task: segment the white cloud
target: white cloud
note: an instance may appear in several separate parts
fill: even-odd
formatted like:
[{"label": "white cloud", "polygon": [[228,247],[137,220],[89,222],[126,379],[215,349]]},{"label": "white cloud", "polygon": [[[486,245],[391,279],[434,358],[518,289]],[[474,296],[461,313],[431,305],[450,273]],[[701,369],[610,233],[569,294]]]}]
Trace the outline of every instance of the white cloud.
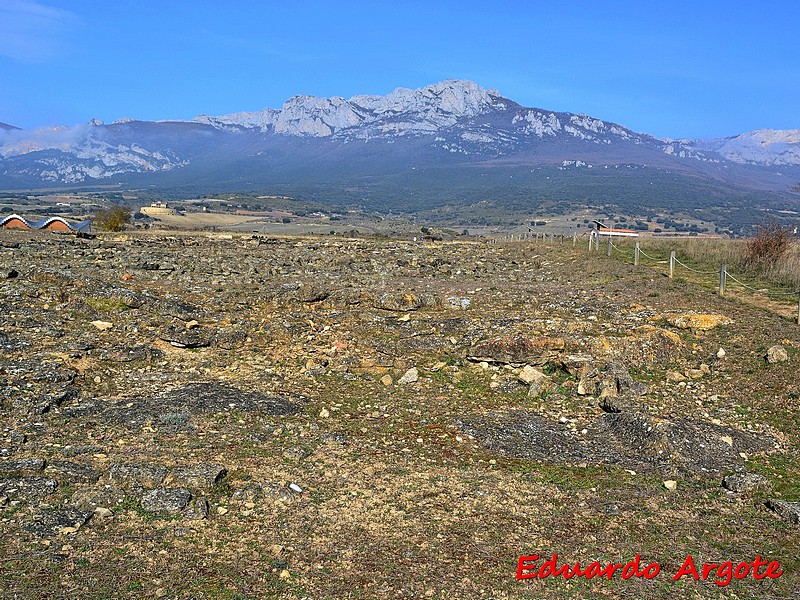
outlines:
[{"label": "white cloud", "polygon": [[93,132],[91,126],[83,124],[70,127],[62,126],[58,127],[42,128],[34,130],[13,130],[7,131],[0,129],[0,157],[5,158],[39,150],[52,149],[67,151],[75,145],[85,141]]},{"label": "white cloud", "polygon": [[26,63],[37,63],[46,62],[60,55],[65,48],[68,36],[78,23],[77,15],[69,11],[29,0],[0,0],[0,56]]}]

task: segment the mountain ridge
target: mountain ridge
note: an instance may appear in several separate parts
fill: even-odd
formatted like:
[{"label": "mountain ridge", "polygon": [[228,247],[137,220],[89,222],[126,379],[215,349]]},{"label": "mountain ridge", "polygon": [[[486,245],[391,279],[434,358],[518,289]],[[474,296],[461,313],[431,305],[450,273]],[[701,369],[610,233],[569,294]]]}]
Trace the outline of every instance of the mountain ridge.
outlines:
[{"label": "mountain ridge", "polygon": [[183,190],[188,194],[211,190],[278,190],[285,195],[301,194],[398,210],[485,198],[518,198],[529,192],[532,211],[538,202],[563,207],[572,197],[585,202],[613,202],[624,195],[629,205],[651,205],[645,181],[633,182],[651,172],[650,186],[658,184],[657,199],[685,204],[690,197],[700,209],[707,205],[723,212],[727,196],[736,196],[738,204],[757,203],[792,212],[800,208],[792,188],[800,178],[800,130],[762,130],[714,140],[660,139],[590,115],[527,107],[470,81],[450,79],[418,89],[398,88],[388,94],[325,98],[297,95],[286,100],[281,108],[216,116],[201,115],[191,120],[140,121],[126,118],[106,124],[96,119],[76,127],[0,131],[0,188],[19,189],[49,185],[82,185],[112,182],[120,186]]}]

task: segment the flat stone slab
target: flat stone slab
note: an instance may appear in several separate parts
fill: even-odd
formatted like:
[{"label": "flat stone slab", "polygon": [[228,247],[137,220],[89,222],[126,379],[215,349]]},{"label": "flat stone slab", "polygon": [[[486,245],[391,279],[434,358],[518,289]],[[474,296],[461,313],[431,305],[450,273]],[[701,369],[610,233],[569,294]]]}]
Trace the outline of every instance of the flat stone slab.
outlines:
[{"label": "flat stone slab", "polygon": [[72,504],[81,509],[94,510],[97,508],[103,508],[112,509],[123,502],[126,497],[126,491],[118,487],[111,485],[104,485],[97,487],[93,486],[80,488],[75,491],[70,500]]},{"label": "flat stone slab", "polygon": [[759,474],[747,473],[738,473],[724,477],[722,483],[723,487],[733,492],[742,493],[759,490],[770,490],[772,485],[767,478]]},{"label": "flat stone slab", "polygon": [[0,495],[4,495],[12,499],[33,500],[31,499],[41,500],[54,493],[58,487],[58,482],[54,479],[43,477],[23,477],[21,478],[0,480]]},{"label": "flat stone slab", "polygon": [[234,411],[245,412],[258,412],[274,416],[297,414],[300,410],[299,405],[284,397],[268,396],[262,393],[245,391],[226,384],[214,382],[188,384],[141,398],[135,398],[119,401],[102,412],[101,417],[108,421],[124,425],[131,428],[140,427],[150,422],[157,426],[174,427],[167,416],[186,415],[190,418],[194,415],[216,414]]},{"label": "flat stone slab", "polygon": [[537,460],[544,460],[560,463],[578,462],[591,459],[590,449],[573,437],[563,425],[527,411],[509,411],[493,413],[461,420],[459,424],[464,432],[473,436],[488,449],[510,457]]},{"label": "flat stone slab", "polygon": [[562,338],[542,336],[512,335],[514,336],[499,336],[477,342],[469,351],[468,358],[473,361],[480,362],[484,361],[508,364],[518,364],[543,365],[557,360],[565,347],[565,342]]},{"label": "flat stone slab", "polygon": [[585,435],[579,435],[560,423],[548,419],[536,413],[518,410],[497,412],[469,417],[456,421],[461,429],[474,437],[487,449],[515,458],[538,460],[559,464],[583,462],[615,464],[631,469],[654,469],[665,474],[686,473],[717,475],[722,472],[742,469],[745,461],[740,454],[754,455],[775,447],[776,441],[769,436],[755,434],[691,419],[656,419],[646,414],[631,412],[602,414],[587,429]]},{"label": "flat stone slab", "polygon": [[766,502],[766,506],[772,510],[781,517],[793,524],[800,524],[800,502],[793,502],[774,499],[771,499]]},{"label": "flat stone slab", "polygon": [[285,485],[268,482],[262,483],[251,483],[234,491],[231,497],[233,501],[242,502],[253,502],[264,499],[276,500],[286,502],[294,500],[294,495],[290,489]]},{"label": "flat stone slab", "polygon": [[169,484],[173,486],[200,490],[204,490],[212,487],[224,479],[228,472],[224,465],[213,463],[200,463],[195,465],[175,467],[170,474],[168,480]]},{"label": "flat stone slab", "polygon": [[54,537],[60,533],[71,532],[75,532],[89,520],[93,513],[72,507],[45,510],[37,514],[28,522],[23,525],[23,529],[35,535],[42,537]]},{"label": "flat stone slab", "polygon": [[123,463],[111,465],[104,479],[110,483],[112,482],[126,488],[136,487],[149,488],[160,486],[168,471],[167,467],[159,465],[140,463]]},{"label": "flat stone slab", "polygon": [[46,462],[42,459],[25,458],[13,460],[0,460],[0,478],[5,477],[19,477],[25,475],[40,474],[44,468]]},{"label": "flat stone slab", "polygon": [[175,325],[170,325],[162,330],[159,335],[160,339],[168,342],[172,345],[179,348],[198,348],[207,347],[213,344],[216,338],[216,331],[209,329],[193,329],[189,330],[184,327]]},{"label": "flat stone slab", "polygon": [[192,497],[191,491],[184,489],[176,489],[172,488],[162,489],[158,488],[147,492],[141,497],[141,507],[151,512],[176,514],[181,512],[188,507]]},{"label": "flat stone slab", "polygon": [[65,461],[52,461],[47,464],[44,471],[46,475],[68,483],[96,483],[101,474],[88,466],[82,464]]}]

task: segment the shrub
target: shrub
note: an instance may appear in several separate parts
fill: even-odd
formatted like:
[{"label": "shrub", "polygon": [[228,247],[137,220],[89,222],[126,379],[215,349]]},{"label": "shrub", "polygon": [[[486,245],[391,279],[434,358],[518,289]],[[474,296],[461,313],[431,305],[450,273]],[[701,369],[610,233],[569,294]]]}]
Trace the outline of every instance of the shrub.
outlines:
[{"label": "shrub", "polygon": [[121,231],[129,221],[131,217],[131,213],[126,207],[119,205],[115,205],[107,209],[102,209],[97,212],[94,219],[94,226],[101,231]]},{"label": "shrub", "polygon": [[765,224],[759,225],[755,236],[747,240],[744,263],[748,269],[765,271],[774,267],[788,254],[792,241],[792,234],[789,229],[780,225],[773,220]]}]

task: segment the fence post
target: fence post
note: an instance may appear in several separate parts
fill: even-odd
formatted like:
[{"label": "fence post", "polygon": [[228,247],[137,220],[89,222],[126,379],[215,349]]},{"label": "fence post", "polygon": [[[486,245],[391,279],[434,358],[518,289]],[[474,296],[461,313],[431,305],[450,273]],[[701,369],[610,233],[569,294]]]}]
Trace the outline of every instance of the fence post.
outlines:
[{"label": "fence post", "polygon": [[564,243],[564,236],[565,235],[561,234],[560,239],[560,245],[563,245]]},{"label": "fence post", "polygon": [[608,237],[607,248],[607,256],[609,256],[609,258],[612,254],[612,240],[611,236]]},{"label": "fence post", "polygon": [[593,239],[593,235],[594,234],[590,233],[589,238],[589,246],[588,246],[590,253],[592,249]]},{"label": "fence post", "polygon": [[670,254],[669,263],[669,278],[673,278],[674,273],[675,259],[675,254],[676,254],[674,250],[672,250]]},{"label": "fence post", "polygon": [[634,256],[634,266],[638,266],[639,262],[640,254],[640,250],[639,241],[635,241]]},{"label": "fence post", "polygon": [[799,326],[800,324],[800,294],[798,294],[798,311],[797,322]]},{"label": "fence post", "polygon": [[719,289],[719,295],[724,297],[725,290],[727,270],[726,269],[726,262],[722,262],[720,270]]},{"label": "fence post", "polygon": [[575,231],[573,234],[573,238],[572,243],[573,241],[573,247],[575,247],[577,242],[577,234]]}]

